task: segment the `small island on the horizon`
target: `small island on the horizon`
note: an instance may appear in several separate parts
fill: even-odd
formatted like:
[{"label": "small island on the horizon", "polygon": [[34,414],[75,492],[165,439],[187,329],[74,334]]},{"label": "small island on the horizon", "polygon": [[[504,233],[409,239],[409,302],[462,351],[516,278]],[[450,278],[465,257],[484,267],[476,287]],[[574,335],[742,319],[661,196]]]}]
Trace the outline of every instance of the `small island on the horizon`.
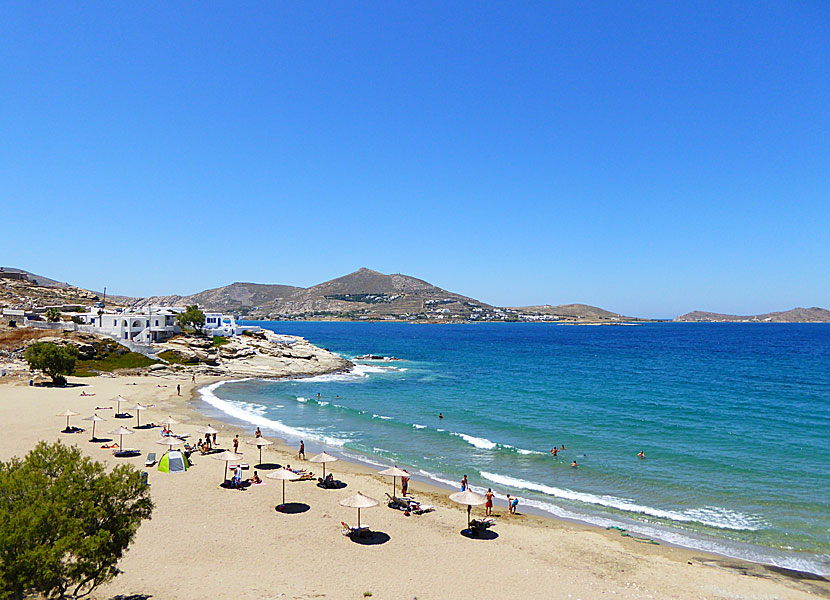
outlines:
[{"label": "small island on the horizon", "polygon": [[0,308],[20,309],[68,305],[90,306],[96,302],[106,301],[107,305],[128,307],[197,305],[204,310],[231,313],[250,320],[328,320],[351,321],[396,321],[425,323],[517,322],[548,322],[598,324],[614,324],[669,321],[678,322],[805,323],[830,322],[830,310],[816,307],[745,316],[698,311],[694,311],[669,319],[655,319],[624,315],[586,304],[537,305],[501,307],[437,287],[421,279],[401,274],[384,274],[367,268],[306,288],[288,285],[239,282],[189,295],[148,296],[140,298],[107,294],[88,290],[16,268],[0,267]]}]

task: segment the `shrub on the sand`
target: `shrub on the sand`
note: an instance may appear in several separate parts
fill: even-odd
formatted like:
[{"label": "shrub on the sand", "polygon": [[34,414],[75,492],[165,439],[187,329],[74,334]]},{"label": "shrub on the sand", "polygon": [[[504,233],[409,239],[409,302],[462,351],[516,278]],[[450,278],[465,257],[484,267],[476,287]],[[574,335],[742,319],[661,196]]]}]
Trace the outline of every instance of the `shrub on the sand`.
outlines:
[{"label": "shrub on the sand", "polygon": [[0,462],[0,598],[19,599],[29,594],[58,598],[87,595],[98,586],[110,580],[119,572],[116,565],[133,539],[142,520],[150,517],[153,507],[148,487],[142,484],[140,473],[134,466],[121,464],[108,473],[103,464],[82,455],[76,447],[42,442],[23,459],[15,458],[7,462]]},{"label": "shrub on the sand", "polygon": [[36,342],[26,349],[24,357],[32,370],[40,370],[51,377],[54,383],[61,385],[66,383],[64,375],[71,374],[74,369],[78,351],[76,347],[72,345],[59,346],[48,342]]}]

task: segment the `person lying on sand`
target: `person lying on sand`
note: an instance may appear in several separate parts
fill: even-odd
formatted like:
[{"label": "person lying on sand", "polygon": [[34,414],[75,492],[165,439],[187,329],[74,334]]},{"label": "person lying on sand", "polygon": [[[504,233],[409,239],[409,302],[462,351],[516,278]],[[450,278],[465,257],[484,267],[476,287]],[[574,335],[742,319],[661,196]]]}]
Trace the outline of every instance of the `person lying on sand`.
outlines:
[{"label": "person lying on sand", "polygon": [[86,393],[86,391],[82,391],[80,395],[80,396],[84,397],[88,397],[95,396],[95,393]]},{"label": "person lying on sand", "polygon": [[111,406],[107,407],[102,407],[96,406],[95,410],[110,410],[114,407]]}]

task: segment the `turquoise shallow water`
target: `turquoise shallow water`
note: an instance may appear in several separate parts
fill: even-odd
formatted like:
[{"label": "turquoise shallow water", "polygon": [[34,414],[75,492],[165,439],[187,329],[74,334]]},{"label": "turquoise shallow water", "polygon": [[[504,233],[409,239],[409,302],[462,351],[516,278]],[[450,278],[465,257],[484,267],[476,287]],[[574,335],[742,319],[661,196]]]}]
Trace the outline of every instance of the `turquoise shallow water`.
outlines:
[{"label": "turquoise shallow water", "polygon": [[[259,323],[278,332],[299,335],[349,358],[368,353],[400,358],[396,361],[360,361],[354,373],[289,381],[249,380],[210,387],[203,395],[210,404],[236,418],[265,427],[292,442],[301,439],[368,462],[405,465],[417,475],[453,485],[466,473],[474,489],[494,488],[498,495],[519,494],[521,505],[606,526],[614,524],[673,543],[830,575],[830,325],[778,324],[651,324],[629,327],[585,327],[542,324],[415,325],[392,323],[278,323]],[[553,458],[549,449],[565,444],[566,450]]]}]

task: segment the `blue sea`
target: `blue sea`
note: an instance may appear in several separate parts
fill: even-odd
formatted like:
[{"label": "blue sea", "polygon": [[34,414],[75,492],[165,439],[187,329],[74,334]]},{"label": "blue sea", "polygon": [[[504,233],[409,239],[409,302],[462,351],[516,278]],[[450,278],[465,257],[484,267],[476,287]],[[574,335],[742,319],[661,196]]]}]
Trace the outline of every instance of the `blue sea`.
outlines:
[{"label": "blue sea", "polygon": [[[380,466],[399,464],[420,478],[454,487],[465,473],[474,489],[520,496],[520,507],[606,527],[614,525],[669,543],[830,576],[830,324],[727,324],[659,323],[630,326],[574,326],[551,324],[420,325],[400,323],[277,322],[257,324],[280,333],[299,335],[358,363],[351,373],[281,381],[249,380],[213,385],[203,391],[204,400],[228,416],[262,427],[268,434]],[[355,360],[366,353],[400,360]],[[564,445],[566,449],[554,457],[549,450]]]}]

